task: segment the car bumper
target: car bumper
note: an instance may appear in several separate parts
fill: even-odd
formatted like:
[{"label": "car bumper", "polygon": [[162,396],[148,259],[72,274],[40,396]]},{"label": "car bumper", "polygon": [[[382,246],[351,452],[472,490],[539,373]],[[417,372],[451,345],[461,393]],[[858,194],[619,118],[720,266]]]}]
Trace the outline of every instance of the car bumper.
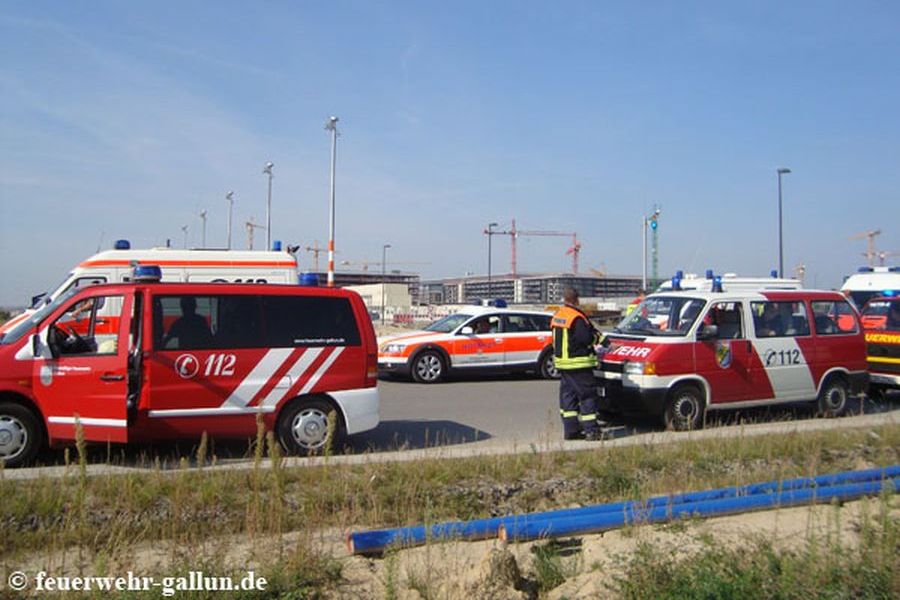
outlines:
[{"label": "car bumper", "polygon": [[346,428],[346,433],[350,435],[373,429],[378,426],[380,419],[379,411],[380,407],[380,397],[377,387],[331,392],[329,394],[339,406],[344,417]]},{"label": "car bumper", "polygon": [[390,374],[399,374],[408,375],[410,371],[408,360],[404,357],[378,357],[378,369],[379,373]]}]

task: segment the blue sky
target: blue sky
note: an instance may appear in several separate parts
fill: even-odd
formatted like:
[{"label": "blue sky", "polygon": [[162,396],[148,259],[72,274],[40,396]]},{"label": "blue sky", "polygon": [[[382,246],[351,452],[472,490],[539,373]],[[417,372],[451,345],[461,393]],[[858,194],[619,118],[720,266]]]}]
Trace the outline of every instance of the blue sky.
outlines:
[{"label": "blue sky", "polygon": [[[228,190],[235,190],[235,222],[265,221],[265,161],[274,161],[273,237],[301,245],[327,242],[329,137],[322,125],[331,113],[340,116],[337,181],[337,259],[358,262],[380,260],[382,243],[391,243],[388,259],[431,278],[486,271],[486,224],[576,232],[583,245],[580,265],[619,274],[641,273],[641,216],[660,204],[660,272],[722,270],[761,276],[777,265],[777,167],[793,169],[784,179],[785,268],[806,264],[808,285],[832,288],[864,261],[865,241],[849,237],[880,226],[879,250],[900,252],[900,109],[900,5],[890,2],[353,2],[38,2],[0,4],[0,277],[0,305],[17,305],[60,280],[76,262],[122,237],[139,247],[183,242],[181,225],[189,224],[190,245],[200,245],[200,209],[209,210],[207,245],[225,245]],[[570,267],[566,238],[520,238],[519,271],[561,271]],[[496,237],[493,272],[509,270],[509,239]],[[246,233],[236,227],[235,244],[246,245]],[[311,254],[301,254],[301,267],[311,267]]]}]

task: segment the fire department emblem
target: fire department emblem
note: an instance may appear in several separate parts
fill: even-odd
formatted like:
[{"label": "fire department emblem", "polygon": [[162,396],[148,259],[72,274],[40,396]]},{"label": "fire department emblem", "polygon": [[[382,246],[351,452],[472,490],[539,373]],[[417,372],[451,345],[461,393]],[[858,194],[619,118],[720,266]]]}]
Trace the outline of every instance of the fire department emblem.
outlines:
[{"label": "fire department emblem", "polygon": [[716,355],[716,361],[719,366],[724,369],[730,367],[733,358],[730,343],[727,341],[721,341],[717,344],[715,353]]},{"label": "fire department emblem", "polygon": [[186,379],[193,378],[199,370],[200,363],[196,357],[191,354],[183,354],[178,357],[175,362],[174,365],[175,370],[181,378]]}]

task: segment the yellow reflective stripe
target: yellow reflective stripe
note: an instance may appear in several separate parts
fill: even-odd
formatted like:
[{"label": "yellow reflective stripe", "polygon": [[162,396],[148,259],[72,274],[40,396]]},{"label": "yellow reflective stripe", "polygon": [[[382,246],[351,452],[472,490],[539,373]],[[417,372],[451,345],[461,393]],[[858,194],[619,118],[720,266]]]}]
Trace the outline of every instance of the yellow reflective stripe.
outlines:
[{"label": "yellow reflective stripe", "polygon": [[588,356],[569,358],[556,357],[554,360],[554,366],[559,370],[577,369],[597,366],[597,361],[596,356],[592,355]]},{"label": "yellow reflective stripe", "polygon": [[[884,357],[879,357],[869,356],[867,358],[868,362],[882,363],[889,364],[900,364],[900,358]],[[556,359],[557,361],[560,359]]]},{"label": "yellow reflective stripe", "polygon": [[574,418],[578,416],[579,415],[578,411],[570,411],[560,410],[560,413],[563,418]]},{"label": "yellow reflective stripe", "polygon": [[579,421],[583,421],[581,422],[587,421],[596,420],[597,416],[596,414],[588,414],[586,415],[579,415]]}]

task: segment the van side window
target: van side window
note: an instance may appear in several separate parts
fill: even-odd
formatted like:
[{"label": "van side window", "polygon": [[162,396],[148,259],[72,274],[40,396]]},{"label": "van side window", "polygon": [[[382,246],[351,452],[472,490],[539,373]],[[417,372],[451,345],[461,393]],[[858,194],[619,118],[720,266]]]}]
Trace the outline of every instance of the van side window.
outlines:
[{"label": "van side window", "polygon": [[159,342],[159,349],[168,350],[204,349],[212,347],[212,332],[211,325],[214,314],[213,308],[214,299],[207,296],[184,295],[178,296],[162,297],[158,299],[159,305],[154,304],[154,328],[161,326],[164,334],[160,337],[154,331],[154,340]]},{"label": "van side window", "polygon": [[707,315],[707,321],[711,324],[717,327],[716,339],[741,339],[744,337],[742,324],[741,302],[721,302],[713,305]]},{"label": "van side window", "polygon": [[813,301],[811,304],[814,317],[815,330],[817,335],[852,334],[858,332],[857,320],[850,305],[845,301]]},{"label": "van side window", "polygon": [[760,338],[769,337],[785,337],[808,336],[810,331],[806,308],[803,302],[778,301],[770,302],[751,302],[751,310],[753,318],[756,337]]},{"label": "van side window", "polygon": [[349,299],[337,297],[295,296],[260,296],[265,323],[265,343],[266,347],[331,346],[360,346],[361,339],[354,313]]}]

